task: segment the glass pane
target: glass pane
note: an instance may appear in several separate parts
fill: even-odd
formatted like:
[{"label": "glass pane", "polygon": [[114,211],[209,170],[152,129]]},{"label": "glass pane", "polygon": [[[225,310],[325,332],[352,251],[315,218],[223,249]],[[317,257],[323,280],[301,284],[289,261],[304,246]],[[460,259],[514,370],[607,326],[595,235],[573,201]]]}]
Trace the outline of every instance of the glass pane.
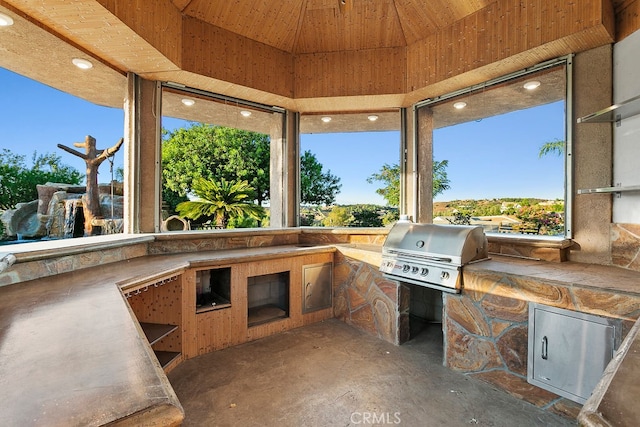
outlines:
[{"label": "glass pane", "polygon": [[377,227],[389,224],[398,218],[398,201],[387,195],[399,193],[399,181],[395,175],[392,181],[381,180],[384,170],[396,171],[399,164],[399,149],[400,137],[398,112],[385,113],[366,113],[333,115],[330,121],[322,122],[323,116],[315,115],[304,116],[301,120],[301,226],[357,227]]},{"label": "glass pane", "polygon": [[[524,77],[468,94],[431,106],[434,121],[433,140],[434,162],[444,161],[447,184],[434,198],[434,223],[482,225],[487,232],[556,236],[564,236],[565,210],[565,88],[564,67],[557,67],[551,70]],[[525,88],[526,83],[537,82],[532,90]]]},{"label": "glass pane", "polygon": [[197,94],[165,88],[163,92],[163,138],[162,147],[163,169],[163,231],[175,231],[199,229],[264,227],[269,225],[270,173],[270,143],[273,138],[281,138],[283,118],[281,113]]},{"label": "glass pane", "polygon": [[[4,93],[0,105],[0,111],[4,126],[0,147],[0,212],[5,211],[0,222],[0,242],[11,244],[28,241],[82,237],[87,234],[113,234],[122,232],[123,204],[123,174],[124,145],[119,142],[124,136],[124,109],[97,105],[4,69],[0,68],[0,78],[3,82]],[[118,146],[116,151],[96,165],[97,179],[90,187],[98,199],[90,216],[87,203],[81,203],[88,190],[86,175],[87,163],[82,156],[89,154],[85,145],[88,134],[94,139],[92,143],[98,151]]]}]

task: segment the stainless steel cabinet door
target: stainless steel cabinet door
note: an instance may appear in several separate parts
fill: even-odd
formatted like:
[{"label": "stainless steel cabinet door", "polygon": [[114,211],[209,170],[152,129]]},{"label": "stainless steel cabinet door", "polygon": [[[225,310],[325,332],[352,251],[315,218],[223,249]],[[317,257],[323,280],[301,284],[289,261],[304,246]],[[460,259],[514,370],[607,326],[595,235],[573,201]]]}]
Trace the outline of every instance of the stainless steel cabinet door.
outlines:
[{"label": "stainless steel cabinet door", "polygon": [[600,379],[605,368],[613,356],[616,334],[614,321],[597,316],[530,303],[529,320],[529,335],[528,382],[580,403],[584,403]]},{"label": "stainless steel cabinet door", "polygon": [[325,263],[323,264],[303,265],[303,291],[302,312],[307,313],[322,309],[332,307],[332,263]]}]

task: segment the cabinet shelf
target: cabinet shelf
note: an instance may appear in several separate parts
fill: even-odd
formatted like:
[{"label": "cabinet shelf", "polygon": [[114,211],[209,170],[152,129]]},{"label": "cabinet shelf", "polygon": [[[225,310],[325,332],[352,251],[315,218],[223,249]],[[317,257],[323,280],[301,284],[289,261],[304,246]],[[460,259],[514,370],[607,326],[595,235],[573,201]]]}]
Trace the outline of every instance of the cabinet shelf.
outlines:
[{"label": "cabinet shelf", "polygon": [[591,194],[614,193],[620,193],[625,192],[640,191],[640,185],[635,185],[633,186],[624,186],[604,187],[585,189],[579,189],[577,193],[580,194]]},{"label": "cabinet shelf", "polygon": [[154,350],[156,357],[162,368],[166,368],[169,364],[179,357],[181,354],[180,352],[176,352],[164,351]]},{"label": "cabinet shelf", "polygon": [[599,123],[614,122],[618,123],[625,118],[640,114],[640,95],[618,104],[616,104],[596,112],[584,116],[577,119],[577,123]]},{"label": "cabinet shelf", "polygon": [[[146,338],[151,346],[158,342],[178,329],[178,325],[162,324],[142,322],[140,324]],[[165,368],[182,354],[179,352],[165,351],[153,349],[155,355],[163,369]]]},{"label": "cabinet shelf", "polygon": [[159,341],[177,329],[179,327],[176,325],[171,325],[141,322],[140,325],[150,345],[152,345]]}]

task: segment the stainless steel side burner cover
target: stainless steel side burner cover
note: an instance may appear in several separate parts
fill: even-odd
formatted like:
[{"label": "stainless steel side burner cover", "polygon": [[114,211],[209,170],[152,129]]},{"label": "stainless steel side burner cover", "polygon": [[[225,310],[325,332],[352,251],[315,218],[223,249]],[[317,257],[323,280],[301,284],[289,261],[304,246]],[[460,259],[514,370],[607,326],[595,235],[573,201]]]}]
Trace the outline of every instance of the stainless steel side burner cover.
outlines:
[{"label": "stainless steel side burner cover", "polygon": [[464,265],[473,262],[488,259],[488,242],[481,226],[444,225],[398,222],[390,231],[383,246],[380,270],[386,277],[396,280],[456,293],[462,289],[461,270]]}]

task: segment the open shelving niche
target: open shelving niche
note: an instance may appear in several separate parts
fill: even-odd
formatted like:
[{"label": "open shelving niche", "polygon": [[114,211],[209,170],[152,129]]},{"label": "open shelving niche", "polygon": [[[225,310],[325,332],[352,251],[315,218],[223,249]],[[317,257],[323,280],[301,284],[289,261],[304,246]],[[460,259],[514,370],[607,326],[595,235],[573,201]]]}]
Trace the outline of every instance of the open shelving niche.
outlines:
[{"label": "open shelving niche", "polygon": [[178,330],[179,324],[165,323],[160,319],[151,319],[153,310],[145,310],[145,307],[157,306],[158,294],[162,292],[165,285],[174,282],[178,289],[180,288],[179,280],[179,275],[171,275],[137,286],[123,289],[123,293],[129,304],[135,316],[161,367],[166,370],[169,366],[181,356],[181,351],[173,351],[165,349],[162,345],[162,340],[170,336]]},{"label": "open shelving niche", "polygon": [[[179,327],[176,325],[168,325],[152,323],[140,322],[140,325],[147,339],[152,347],[158,342],[175,331]],[[180,352],[174,352],[154,349],[154,353],[160,364],[164,368],[181,355]]]},{"label": "open shelving niche", "polygon": [[229,308],[231,307],[231,267],[218,267],[199,270],[196,271],[196,313],[202,313],[214,310]]},{"label": "open shelving niche", "polygon": [[[577,124],[586,123],[616,123],[616,126],[620,126],[623,119],[635,116],[640,114],[640,94],[625,101],[608,107],[577,119]],[[578,194],[607,194],[605,193],[616,194],[619,198],[623,192],[636,192],[640,191],[640,185],[632,185],[624,186],[619,183],[614,186],[583,189],[577,191]]]}]

